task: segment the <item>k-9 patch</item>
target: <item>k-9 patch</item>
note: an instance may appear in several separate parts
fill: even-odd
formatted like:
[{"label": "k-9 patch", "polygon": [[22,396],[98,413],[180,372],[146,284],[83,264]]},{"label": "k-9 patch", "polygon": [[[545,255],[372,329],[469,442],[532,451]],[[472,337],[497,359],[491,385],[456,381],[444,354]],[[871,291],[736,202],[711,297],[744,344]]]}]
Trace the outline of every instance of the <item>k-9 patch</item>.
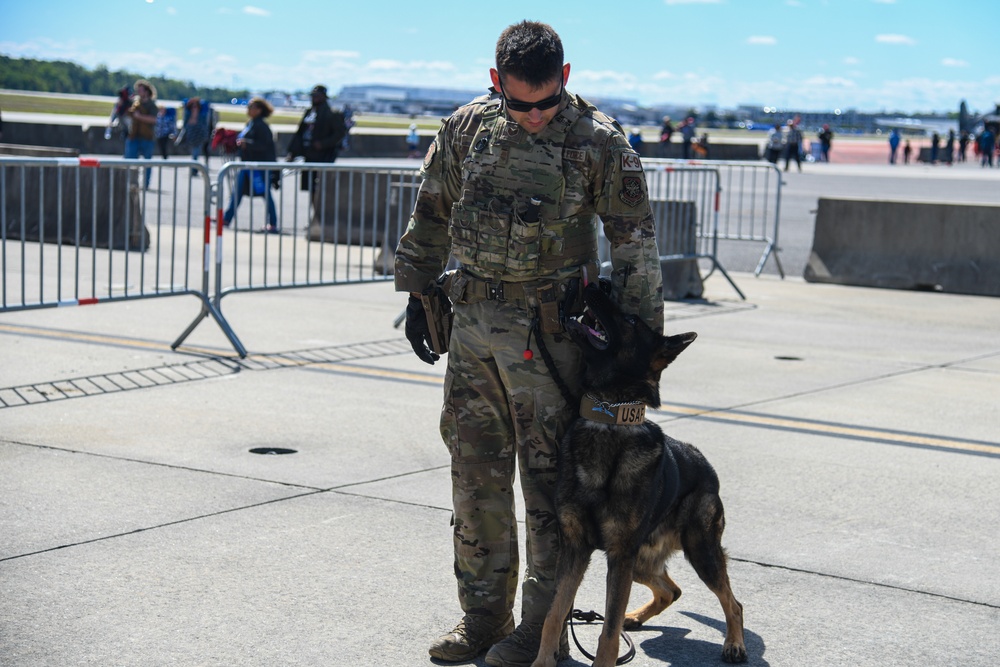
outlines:
[{"label": "k-9 patch", "polygon": [[622,188],[619,194],[621,200],[632,208],[644,202],[645,196],[641,177],[627,176],[622,178]]},{"label": "k-9 patch", "polygon": [[621,171],[626,172],[642,172],[643,170],[641,160],[638,154],[634,153],[621,153]]}]

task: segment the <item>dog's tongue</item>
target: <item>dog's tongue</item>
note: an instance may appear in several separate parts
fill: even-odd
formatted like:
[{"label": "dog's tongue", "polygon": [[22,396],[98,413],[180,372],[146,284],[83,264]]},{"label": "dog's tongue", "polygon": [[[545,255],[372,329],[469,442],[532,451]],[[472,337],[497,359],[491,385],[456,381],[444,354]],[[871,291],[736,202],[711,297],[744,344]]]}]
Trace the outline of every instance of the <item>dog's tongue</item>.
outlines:
[{"label": "dog's tongue", "polygon": [[606,347],[608,343],[607,335],[599,329],[600,323],[591,310],[588,307],[578,319],[578,324],[584,329],[591,344],[598,349],[602,349]]}]

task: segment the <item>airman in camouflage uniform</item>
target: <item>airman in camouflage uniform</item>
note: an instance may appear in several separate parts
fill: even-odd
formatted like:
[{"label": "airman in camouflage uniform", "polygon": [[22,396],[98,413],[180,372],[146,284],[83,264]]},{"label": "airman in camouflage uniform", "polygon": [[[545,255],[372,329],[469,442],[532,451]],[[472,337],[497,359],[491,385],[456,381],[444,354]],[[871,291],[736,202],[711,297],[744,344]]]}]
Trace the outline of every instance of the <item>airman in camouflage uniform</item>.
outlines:
[{"label": "airman in camouflage uniform", "polygon": [[[569,73],[558,35],[546,24],[524,22],[506,28],[497,45],[497,69],[490,69],[494,88],[445,119],[423,163],[423,180],[413,215],[396,252],[395,286],[411,293],[406,333],[419,357],[432,364],[438,357],[428,349],[427,322],[414,298],[440,276],[452,256],[460,263],[446,285],[454,310],[440,430],[452,457],[455,569],[464,621],[430,647],[431,657],[465,662],[492,645],[485,662],[494,666],[531,664],[537,651],[541,628],[553,594],[559,537],[554,502],[558,444],[578,411],[567,395],[579,397],[581,353],[561,327],[565,317],[579,312],[582,285],[597,278],[598,216],[611,243],[613,299],[659,331],[663,323],[661,272],[642,166],[617,122],[564,89]],[[511,633],[519,564],[514,490],[515,461],[520,479],[526,515],[526,563],[520,625]]]}]

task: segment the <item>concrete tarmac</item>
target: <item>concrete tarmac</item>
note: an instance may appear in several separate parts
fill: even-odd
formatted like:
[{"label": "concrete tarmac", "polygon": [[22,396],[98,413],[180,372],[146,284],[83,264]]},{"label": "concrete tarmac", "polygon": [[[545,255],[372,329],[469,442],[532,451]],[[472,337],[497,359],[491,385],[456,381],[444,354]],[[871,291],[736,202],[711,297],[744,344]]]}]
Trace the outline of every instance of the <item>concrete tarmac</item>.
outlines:
[{"label": "concrete tarmac", "polygon": [[[231,295],[223,311],[251,354],[241,361],[212,321],[203,322],[176,353],[168,347],[200,311],[197,299],[182,297],[2,314],[0,322],[0,665],[15,667],[62,665],[428,665],[427,645],[460,619],[452,570],[448,455],[437,434],[444,366],[420,363],[393,322],[405,303],[388,282]],[[699,339],[662,376],[663,407],[650,415],[667,433],[700,446],[719,473],[727,515],[726,544],[734,593],[744,605],[750,666],[995,665],[1000,624],[1000,495],[1000,301],[991,298],[823,285],[737,272],[732,275],[748,299],[742,302],[718,273],[706,281],[705,302],[667,302],[667,332],[698,331]],[[633,666],[718,664],[725,622],[720,605],[679,556],[670,569],[685,595],[633,636],[638,651]],[[603,611],[604,563],[597,555],[578,596],[577,607]],[[597,630],[585,627],[579,639],[593,652]],[[575,646],[566,665],[589,664]],[[647,590],[636,585],[631,607],[645,601]],[[287,454],[255,454],[254,449],[295,451]]]}]

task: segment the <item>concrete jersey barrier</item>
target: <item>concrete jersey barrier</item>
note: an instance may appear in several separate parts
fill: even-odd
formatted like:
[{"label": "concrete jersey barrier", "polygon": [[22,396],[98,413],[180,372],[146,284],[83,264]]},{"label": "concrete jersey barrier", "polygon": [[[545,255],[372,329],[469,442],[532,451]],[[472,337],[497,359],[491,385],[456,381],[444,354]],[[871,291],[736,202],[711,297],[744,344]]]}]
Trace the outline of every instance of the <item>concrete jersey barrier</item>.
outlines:
[{"label": "concrete jersey barrier", "polygon": [[804,272],[806,281],[899,289],[919,289],[971,295],[1000,296],[1000,206],[819,198],[812,251]]}]

